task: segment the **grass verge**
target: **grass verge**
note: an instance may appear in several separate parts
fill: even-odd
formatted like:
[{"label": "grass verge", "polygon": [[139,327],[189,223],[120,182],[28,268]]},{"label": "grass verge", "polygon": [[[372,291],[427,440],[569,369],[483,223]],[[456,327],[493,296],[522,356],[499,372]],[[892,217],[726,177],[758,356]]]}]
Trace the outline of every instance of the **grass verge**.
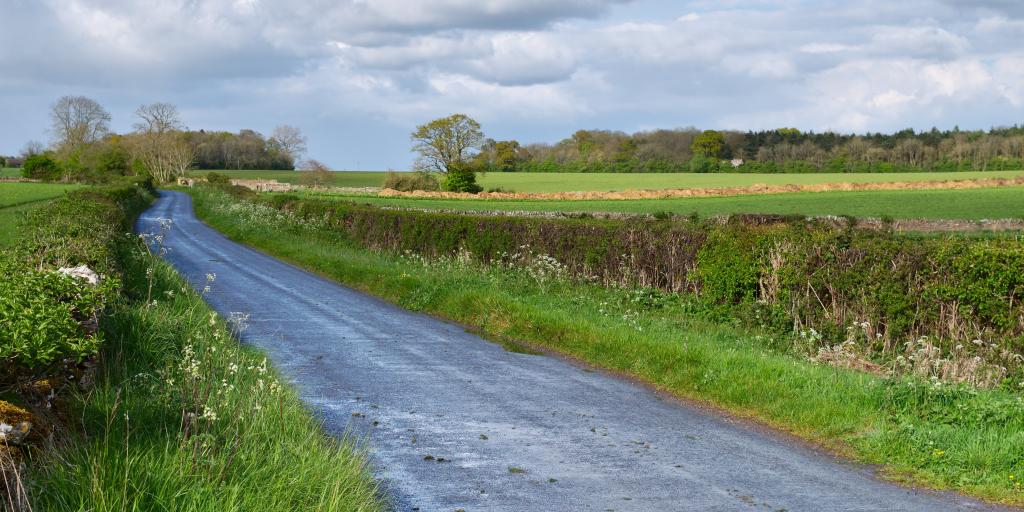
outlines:
[{"label": "grass verge", "polygon": [[329,439],[293,392],[280,383],[262,355],[237,344],[228,331],[240,325],[219,319],[170,267],[147,255],[133,254],[128,259],[125,275],[127,297],[105,317],[106,340],[96,388],[73,398],[83,434],[45,459],[31,479],[31,492],[38,510],[168,510],[213,511],[243,510],[282,511],[305,510],[371,511],[385,509],[366,465],[366,459],[350,441]]},{"label": "grass verge", "polygon": [[[108,305],[99,323],[103,342],[96,360],[75,366],[70,378],[66,371],[24,388],[34,390],[23,396],[46,412],[34,418],[41,436],[32,447],[14,447],[21,458],[30,462],[25,481],[33,510],[127,511],[134,510],[233,511],[285,511],[304,510],[375,511],[387,508],[367,467],[366,457],[351,440],[330,438],[290,388],[281,382],[260,352],[239,345],[232,333],[244,328],[244,318],[220,319],[172,268],[158,260],[136,237],[123,234],[124,223],[146,203],[130,188],[91,189],[38,208],[34,224],[20,225],[40,242],[3,256],[37,255],[42,246],[46,260],[84,262],[123,284],[121,296]],[[72,212],[90,229],[75,231],[62,218]],[[4,490],[0,488],[0,509],[4,509]]]},{"label": "grass verge", "polygon": [[273,209],[256,205],[228,209],[220,206],[235,200],[220,192],[193,190],[198,216],[234,239],[410,309],[431,313],[473,326],[488,335],[518,339],[636,377],[678,396],[699,400],[788,431],[863,462],[883,464],[887,476],[937,488],[951,488],[996,501],[1024,505],[1020,481],[1024,466],[1024,405],[1019,394],[1003,390],[982,390],[908,378],[888,379],[813,363],[770,350],[779,340],[763,340],[679,296],[653,297],[626,290],[546,277],[526,269],[483,267],[454,258],[430,260],[371,252],[314,223],[301,223]]}]

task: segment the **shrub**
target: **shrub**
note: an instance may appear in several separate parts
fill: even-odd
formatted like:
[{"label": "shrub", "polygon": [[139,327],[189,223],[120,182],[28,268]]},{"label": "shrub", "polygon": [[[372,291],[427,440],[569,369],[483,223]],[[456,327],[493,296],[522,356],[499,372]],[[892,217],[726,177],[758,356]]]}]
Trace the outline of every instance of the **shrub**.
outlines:
[{"label": "shrub", "polygon": [[102,340],[96,330],[97,317],[119,287],[115,279],[104,279],[96,286],[89,285],[82,280],[51,271],[38,271],[11,261],[2,261],[0,265],[0,359],[0,373],[5,381],[28,375],[43,373],[65,360],[79,361],[96,353]]},{"label": "shrub", "polygon": [[392,171],[388,171],[383,184],[383,188],[406,192],[418,190],[427,191],[437,191],[440,187],[438,181],[432,174],[420,171],[412,173],[399,173]]},{"label": "shrub", "polygon": [[[120,269],[118,252],[130,227],[130,220],[149,203],[153,189],[149,181],[137,179],[123,179],[109,186],[79,190],[34,210],[22,221],[19,243],[0,254],[0,382],[46,372],[65,360],[76,361],[96,353],[101,340],[95,333],[97,318],[118,290]],[[104,276],[96,288],[55,272],[57,268],[84,265]]]},{"label": "shrub", "polygon": [[482,191],[482,187],[476,183],[475,171],[460,167],[455,167],[447,173],[444,183],[444,190],[452,192],[465,192],[475,194]]},{"label": "shrub", "polygon": [[25,159],[22,168],[22,173],[24,177],[32,179],[40,179],[46,181],[55,181],[61,179],[63,171],[59,163],[47,154],[31,155]]},{"label": "shrub", "polygon": [[206,179],[208,183],[216,185],[231,185],[230,177],[222,173],[219,173],[214,171],[210,171],[206,176]]}]

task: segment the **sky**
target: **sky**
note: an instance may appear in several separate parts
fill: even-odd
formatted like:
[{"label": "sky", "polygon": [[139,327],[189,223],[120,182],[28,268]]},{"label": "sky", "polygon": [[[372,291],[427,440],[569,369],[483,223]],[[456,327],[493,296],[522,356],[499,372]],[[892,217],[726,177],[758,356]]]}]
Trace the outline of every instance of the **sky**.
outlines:
[{"label": "sky", "polygon": [[781,127],[840,132],[891,131],[907,128],[985,128],[1024,123],[1024,2],[1013,0],[787,1],[757,0],[0,0],[0,154],[17,154],[28,140],[50,141],[48,109],[62,95],[86,95],[98,101],[112,114],[114,131],[131,131],[133,111],[141,104],[161,101],[176,104],[188,128],[236,131],[247,127],[267,134],[279,123],[300,127],[308,138],[309,156],[338,169],[407,169],[413,161],[408,136],[417,124],[458,112],[477,118],[489,138],[554,143],[580,128],[632,132],[662,128],[769,129]]}]

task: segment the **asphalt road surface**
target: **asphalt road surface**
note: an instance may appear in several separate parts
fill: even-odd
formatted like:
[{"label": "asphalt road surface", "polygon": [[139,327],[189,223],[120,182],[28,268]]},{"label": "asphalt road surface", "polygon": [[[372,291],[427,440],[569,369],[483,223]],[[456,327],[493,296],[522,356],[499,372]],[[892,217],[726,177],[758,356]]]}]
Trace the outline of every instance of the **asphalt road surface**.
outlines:
[{"label": "asphalt road surface", "polygon": [[240,312],[250,315],[242,341],[262,349],[335,435],[349,431],[365,439],[384,485],[398,510],[619,511],[753,510],[757,511],[896,510],[905,511],[988,510],[985,505],[957,495],[910,489],[876,479],[869,468],[845,463],[738,422],[667,399],[638,384],[550,357],[510,352],[455,325],[403,309],[316,276],[230,240],[195,219],[189,195],[164,191],[160,199],[137,222],[139,232],[155,232],[157,217],[174,219],[164,245],[170,249],[166,258],[199,289],[204,285],[206,272],[217,276],[207,300],[222,315]]}]

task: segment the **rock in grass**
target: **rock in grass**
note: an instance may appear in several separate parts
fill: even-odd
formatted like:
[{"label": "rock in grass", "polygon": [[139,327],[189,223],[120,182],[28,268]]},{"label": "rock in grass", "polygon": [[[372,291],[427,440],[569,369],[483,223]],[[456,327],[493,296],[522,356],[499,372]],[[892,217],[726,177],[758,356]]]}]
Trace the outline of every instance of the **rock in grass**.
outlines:
[{"label": "rock in grass", "polygon": [[66,275],[73,278],[84,279],[89,285],[96,285],[99,281],[99,275],[94,271],[84,264],[76,267],[63,267],[57,270],[58,273]]},{"label": "rock in grass", "polygon": [[4,443],[10,445],[18,445],[23,444],[31,431],[32,427],[32,415],[27,411],[8,402],[0,400],[0,443]]}]

